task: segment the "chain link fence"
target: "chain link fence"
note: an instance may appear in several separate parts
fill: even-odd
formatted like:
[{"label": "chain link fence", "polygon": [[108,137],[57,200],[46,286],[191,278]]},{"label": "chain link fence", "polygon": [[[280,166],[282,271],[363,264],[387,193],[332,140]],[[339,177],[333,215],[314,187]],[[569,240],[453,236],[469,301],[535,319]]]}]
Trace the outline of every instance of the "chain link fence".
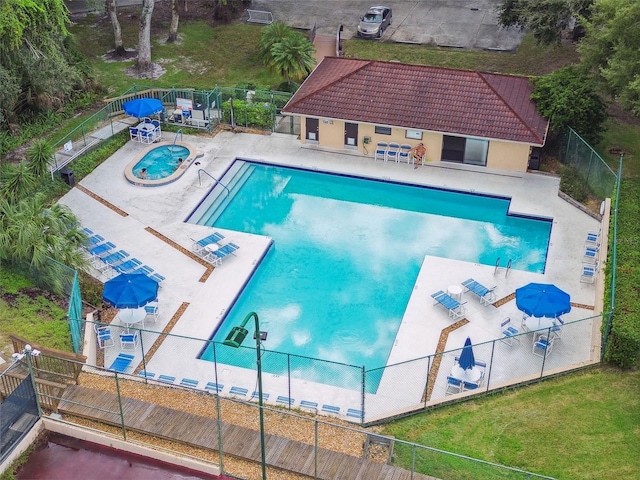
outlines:
[{"label": "chain link fence", "polygon": [[[287,468],[287,456],[277,455],[284,439],[291,439],[290,449],[298,448],[304,457],[289,459],[310,477],[325,478],[331,456],[343,455],[343,461],[357,462],[360,457],[381,465],[388,464],[410,471],[417,480],[427,475],[451,479],[479,478],[496,479],[552,478],[529,472],[380,435],[336,420],[330,421],[320,414],[320,408],[265,405],[262,409],[263,425],[260,429],[260,409],[256,399],[250,400],[240,394],[224,396],[208,391],[129,374],[125,374],[65,359],[65,370],[82,371],[75,382],[68,384],[65,389],[38,391],[38,398],[45,415],[56,411],[58,421],[102,432],[110,436],[219,465],[224,473],[242,478],[259,478],[260,458],[257,447],[264,441],[267,473]],[[19,402],[22,409],[36,405],[33,390],[29,402]],[[20,363],[23,369],[31,370],[31,362],[26,358]],[[24,393],[19,390],[30,381],[15,388],[11,395]]]},{"label": "chain link fence", "polygon": [[[569,126],[563,133],[560,138],[561,152],[560,157],[563,164],[568,165],[575,169],[578,177],[587,192],[601,201],[608,197],[612,196],[617,183],[617,175],[612,169],[593,148],[572,129]],[[583,201],[585,199],[575,198],[579,201]]]},{"label": "chain link fence", "polygon": [[[167,384],[189,386],[201,391],[218,393],[225,397],[257,401],[260,381],[256,371],[258,354],[261,362],[261,377],[264,401],[268,405],[293,409],[308,408],[358,424],[371,424],[479,393],[535,381],[546,376],[588,365],[598,361],[592,357],[592,333],[598,330],[602,320],[600,315],[528,332],[522,327],[519,334],[509,339],[498,339],[472,346],[476,361],[475,376],[460,384],[452,385],[449,380],[463,349],[452,350],[413,360],[372,369],[283,353],[249,346],[232,347],[209,339],[191,338],[145,328],[134,328],[114,322],[107,326],[88,322],[91,328],[107,327],[112,340],[97,352],[95,364],[111,369],[121,354],[131,355],[131,360],[122,372],[142,378],[146,382],[162,382]],[[135,344],[121,344],[120,335],[129,333],[135,336]],[[552,345],[542,349],[537,344],[541,337],[552,340]]]}]

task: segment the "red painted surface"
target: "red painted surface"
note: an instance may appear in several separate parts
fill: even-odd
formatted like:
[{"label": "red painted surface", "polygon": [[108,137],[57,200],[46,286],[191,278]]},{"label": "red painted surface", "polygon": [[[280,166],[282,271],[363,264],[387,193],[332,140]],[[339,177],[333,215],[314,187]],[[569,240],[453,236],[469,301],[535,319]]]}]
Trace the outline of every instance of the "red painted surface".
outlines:
[{"label": "red painted surface", "polygon": [[17,474],[17,480],[120,480],[124,479],[149,480],[232,480],[231,477],[209,475],[133,454],[53,433],[49,433],[48,440],[43,442],[30,456],[28,462]]}]

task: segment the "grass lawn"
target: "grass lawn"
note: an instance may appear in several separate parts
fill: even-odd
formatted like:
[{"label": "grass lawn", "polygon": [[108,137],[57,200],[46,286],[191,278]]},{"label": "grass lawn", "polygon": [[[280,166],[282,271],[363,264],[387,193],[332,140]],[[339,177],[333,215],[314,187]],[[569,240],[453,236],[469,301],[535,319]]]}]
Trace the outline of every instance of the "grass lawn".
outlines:
[{"label": "grass lawn", "polygon": [[71,339],[66,317],[67,311],[55,302],[55,297],[36,288],[31,281],[20,275],[13,273],[3,266],[0,278],[0,347],[3,348],[10,343],[7,333],[16,334],[38,345],[62,350],[71,351]]},{"label": "grass lawn", "polygon": [[[539,384],[443,408],[397,421],[385,426],[384,433],[404,440],[562,479],[621,479],[640,478],[640,371],[626,372],[603,367],[549,380]],[[466,461],[435,455],[439,464],[430,463],[422,472],[446,479],[503,478],[497,471],[483,467],[475,467]],[[411,464],[411,450],[397,446],[395,460],[408,468]],[[430,454],[419,457],[434,459],[434,455]]]},{"label": "grass lawn", "polygon": [[[113,47],[113,33],[103,21],[98,24],[101,28],[97,28],[93,15],[69,28],[74,35],[80,48],[89,58],[101,84],[107,88],[110,95],[115,96],[129,89],[133,84],[169,88],[174,87],[193,88],[201,90],[212,90],[216,85],[227,86],[245,85],[249,82],[267,89],[280,84],[285,78],[264,68],[256,53],[256,46],[262,30],[260,26],[241,24],[222,25],[212,29],[205,21],[180,21],[178,43],[166,44],[167,28],[152,36],[152,61],[161,65],[167,71],[158,79],[136,79],[126,74],[126,69],[134,65],[135,59],[124,61],[105,61],[104,56]],[[121,22],[124,44],[126,48],[136,45],[138,22]]]}]

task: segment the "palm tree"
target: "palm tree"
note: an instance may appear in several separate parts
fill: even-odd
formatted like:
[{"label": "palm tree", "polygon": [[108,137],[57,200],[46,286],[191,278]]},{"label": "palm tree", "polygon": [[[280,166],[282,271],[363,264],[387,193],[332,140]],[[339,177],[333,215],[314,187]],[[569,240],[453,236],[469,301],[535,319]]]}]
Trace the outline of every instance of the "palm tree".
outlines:
[{"label": "palm tree", "polygon": [[264,28],[261,34],[258,47],[258,52],[263,61],[266,66],[272,66],[272,49],[273,45],[281,42],[286,38],[296,33],[293,29],[284,23],[277,20]]},{"label": "palm tree", "polygon": [[48,142],[44,139],[41,138],[34,141],[32,145],[27,149],[28,169],[36,178],[43,176],[44,174],[48,172],[48,168],[54,155],[54,150]]},{"label": "palm tree", "polygon": [[86,261],[79,248],[86,239],[86,235],[80,228],[76,218],[68,207],[56,204],[48,208],[45,202],[45,198],[41,193],[25,198],[13,205],[5,199],[0,200],[0,259],[16,263],[28,264],[30,267],[46,270],[49,263],[47,257],[73,268],[80,268],[86,265]]},{"label": "palm tree", "polygon": [[24,162],[20,162],[18,166],[15,166],[6,164],[2,170],[1,191],[2,196],[11,202],[15,202],[20,198],[24,196],[34,188],[35,184],[35,177]]},{"label": "palm tree", "polygon": [[316,61],[312,54],[316,51],[312,44],[303,36],[296,33],[273,45],[271,50],[272,56],[272,64],[274,69],[287,78],[290,85],[292,80],[301,81],[312,71]]}]

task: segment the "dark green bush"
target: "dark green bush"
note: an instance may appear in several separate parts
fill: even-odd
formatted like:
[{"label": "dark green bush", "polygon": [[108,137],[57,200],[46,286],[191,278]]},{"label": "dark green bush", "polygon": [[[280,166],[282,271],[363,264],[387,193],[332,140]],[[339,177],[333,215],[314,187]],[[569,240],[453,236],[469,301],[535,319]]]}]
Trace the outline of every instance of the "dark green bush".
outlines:
[{"label": "dark green bush", "polygon": [[[275,113],[273,104],[267,103],[258,103],[254,102],[250,103],[240,100],[234,100],[233,104],[234,120],[235,124],[240,126],[262,128],[266,128],[271,129],[274,123],[274,117]],[[223,122],[227,123],[231,123],[231,112],[230,101],[225,101],[222,107],[222,114]]]},{"label": "dark green bush", "polygon": [[[605,360],[624,368],[630,368],[638,365],[640,358],[640,178],[622,180],[620,194],[620,202],[618,206],[618,226],[617,237],[616,274],[614,315],[605,350]],[[606,318],[602,328],[607,328]]]},{"label": "dark green bush", "polygon": [[581,177],[576,169],[565,164],[561,169],[561,175],[560,190],[568,195],[578,202],[580,203],[584,203],[590,198],[590,192],[588,187]]}]

